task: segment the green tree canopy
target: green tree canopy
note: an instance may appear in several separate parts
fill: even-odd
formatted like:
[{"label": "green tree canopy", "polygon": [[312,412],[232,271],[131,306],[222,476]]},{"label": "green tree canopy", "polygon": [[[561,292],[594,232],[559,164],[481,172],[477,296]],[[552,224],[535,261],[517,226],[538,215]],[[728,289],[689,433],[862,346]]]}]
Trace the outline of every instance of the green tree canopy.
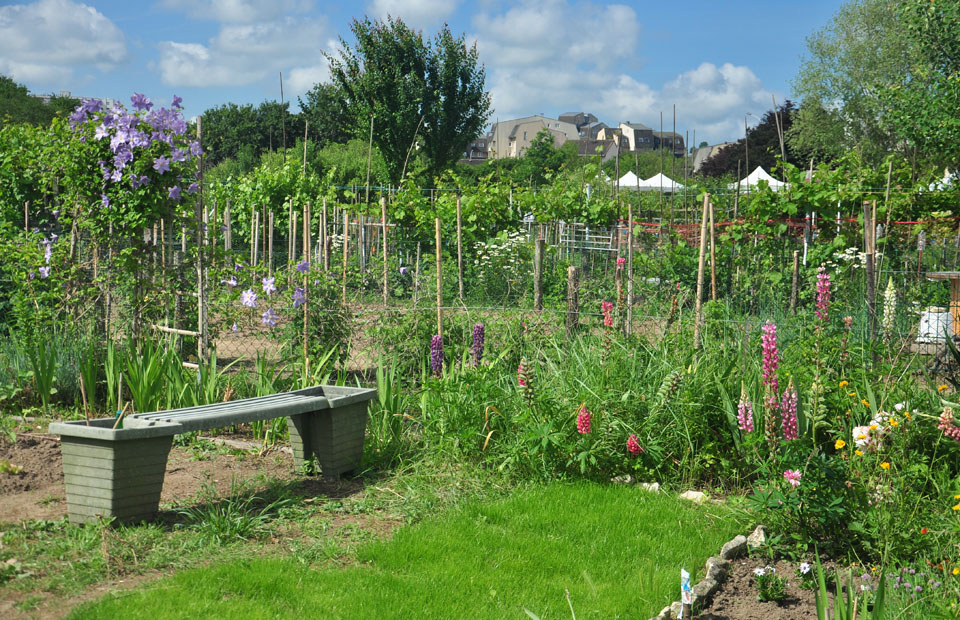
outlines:
[{"label": "green tree canopy", "polygon": [[0,126],[6,124],[27,123],[33,125],[47,125],[55,117],[59,116],[64,117],[75,107],[80,103],[77,99],[66,97],[52,96],[46,105],[41,99],[31,96],[26,86],[17,83],[11,78],[0,74]]},{"label": "green tree canopy", "polygon": [[424,41],[422,33],[411,29],[401,20],[388,17],[386,21],[354,20],[350,26],[357,42],[353,47],[341,38],[342,49],[338,56],[328,56],[334,84],[341,89],[342,109],[350,111],[352,132],[359,138],[366,139],[373,118],[373,139],[384,158],[391,181],[397,184],[409,166],[409,158],[418,146],[431,176],[435,176],[457,160],[471,140],[477,136],[489,117],[489,94],[484,91],[485,73],[474,48],[467,48],[464,37],[455,38],[445,25],[432,42]]},{"label": "green tree canopy", "polygon": [[315,84],[312,89],[305,94],[304,98],[298,98],[302,119],[309,122],[308,132],[310,137],[315,140],[320,148],[332,143],[341,144],[345,143],[352,137],[349,114],[342,106],[344,97],[339,88],[332,84]]},{"label": "green tree canopy", "polygon": [[[700,173],[710,176],[720,176],[726,174],[736,174],[738,167],[738,161],[741,162],[741,174],[745,175],[760,165],[769,172],[775,168],[781,156],[781,148],[777,125],[777,117],[772,109],[763,115],[759,124],[748,131],[746,140],[741,139],[721,150],[703,163]],[[779,118],[784,134],[790,134],[797,110],[793,101],[787,100],[778,110]],[[795,165],[802,165],[802,157],[788,144],[786,150],[787,161]]]}]

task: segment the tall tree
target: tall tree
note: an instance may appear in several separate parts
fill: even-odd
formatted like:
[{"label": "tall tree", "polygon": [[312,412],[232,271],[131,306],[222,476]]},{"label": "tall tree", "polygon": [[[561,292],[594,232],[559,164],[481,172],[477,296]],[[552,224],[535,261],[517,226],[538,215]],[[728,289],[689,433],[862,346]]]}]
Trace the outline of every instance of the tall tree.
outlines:
[{"label": "tall tree", "polygon": [[[705,161],[700,169],[701,173],[710,176],[718,176],[729,173],[735,174],[738,168],[738,161],[742,162],[741,173],[745,175],[760,165],[769,172],[775,168],[781,156],[781,148],[777,125],[778,121],[773,109],[764,114],[759,123],[748,131],[746,138],[727,146]],[[797,108],[792,101],[788,100],[777,109],[784,134],[788,134],[792,127]],[[802,162],[797,153],[787,145],[786,152],[788,162],[798,165]],[[749,170],[744,169],[749,154]]]},{"label": "tall tree", "polygon": [[[831,152],[829,141],[836,137],[838,125],[846,148],[857,148],[867,161],[878,162],[898,144],[898,133],[883,121],[877,85],[894,83],[909,72],[915,49],[899,20],[896,8],[900,1],[880,0],[850,0],[841,6],[828,24],[807,38],[807,52],[793,84],[794,92],[803,99],[803,108],[791,137],[796,144],[803,144],[805,150],[827,154]],[[825,133],[823,123],[827,121],[835,128]]]},{"label": "tall tree", "polygon": [[446,25],[432,43],[425,42],[421,32],[410,29],[402,20],[388,17],[386,21],[354,20],[350,26],[357,42],[351,47],[341,37],[341,50],[338,56],[328,56],[334,84],[340,88],[344,109],[350,111],[353,135],[366,140],[373,119],[373,139],[383,156],[392,182],[398,183],[409,164],[408,157],[420,146],[430,174],[436,174],[454,161],[480,130],[489,116],[489,95],[483,91],[485,75],[474,48],[467,49],[463,37],[454,38]]},{"label": "tall tree", "polygon": [[332,84],[322,84],[315,84],[311,90],[307,92],[303,98],[298,97],[298,101],[301,112],[300,116],[310,124],[308,130],[311,138],[317,142],[318,147],[322,148],[329,144],[344,144],[352,137],[349,113],[343,106],[344,97],[339,88]]},{"label": "tall tree", "polygon": [[24,123],[35,125],[47,125],[56,116],[67,116],[81,101],[72,98],[52,96],[46,105],[41,99],[30,95],[27,87],[16,82],[11,78],[0,74],[0,126],[5,124]]},{"label": "tall tree", "polygon": [[885,105],[885,118],[887,126],[909,140],[916,149],[934,164],[956,168],[960,162],[960,118],[956,112],[960,107],[960,3],[910,0],[898,4],[896,8],[900,30],[914,52],[909,69],[887,81],[878,91]]}]

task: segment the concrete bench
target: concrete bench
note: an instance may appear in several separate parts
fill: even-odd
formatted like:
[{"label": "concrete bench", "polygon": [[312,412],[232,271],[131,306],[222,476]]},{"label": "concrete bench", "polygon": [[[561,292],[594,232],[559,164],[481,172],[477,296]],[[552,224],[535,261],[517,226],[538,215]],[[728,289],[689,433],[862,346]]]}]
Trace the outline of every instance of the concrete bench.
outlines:
[{"label": "concrete bench", "polygon": [[60,435],[69,519],[75,523],[95,522],[98,517],[113,518],[117,522],[136,522],[155,519],[157,513],[167,461],[173,438],[177,434],[283,417],[287,417],[295,467],[315,460],[323,475],[337,476],[357,469],[361,462],[369,401],[376,396],[376,390],[335,386],[317,386],[292,392],[183,409],[132,415],[124,418],[122,428],[113,429],[115,418],[52,423],[48,432]]}]

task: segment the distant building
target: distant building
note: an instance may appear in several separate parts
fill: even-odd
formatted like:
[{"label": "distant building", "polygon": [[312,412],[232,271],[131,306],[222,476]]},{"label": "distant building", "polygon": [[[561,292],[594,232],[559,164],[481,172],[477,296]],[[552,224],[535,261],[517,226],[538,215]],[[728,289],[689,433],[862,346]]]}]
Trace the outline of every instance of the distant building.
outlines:
[{"label": "distant building", "polygon": [[69,90],[62,90],[58,95],[50,94],[35,94],[31,93],[30,96],[39,100],[45,105],[49,105],[51,100],[55,97],[70,99],[75,99],[80,101],[89,100],[95,100],[100,101],[105,108],[113,107],[117,102],[117,100],[111,98],[93,97],[82,97],[73,95]]},{"label": "distant building", "polygon": [[721,144],[696,148],[694,152],[692,172],[696,173],[699,172],[703,164],[710,158],[728,146],[735,143],[721,143]]},{"label": "distant building", "polygon": [[598,148],[602,163],[616,158],[620,148],[614,140],[601,140],[585,138],[578,141],[578,155],[585,157],[590,157],[598,155]]},{"label": "distant building", "polygon": [[676,156],[683,156],[685,152],[684,139],[682,135],[674,132],[653,132],[653,149],[663,149],[671,152]]},{"label": "distant building", "polygon": [[520,157],[530,146],[540,131],[545,129],[554,136],[554,146],[558,148],[568,140],[578,140],[580,136],[577,126],[572,123],[539,115],[535,115],[516,119],[494,123],[486,136],[488,157],[495,158],[513,158]]}]

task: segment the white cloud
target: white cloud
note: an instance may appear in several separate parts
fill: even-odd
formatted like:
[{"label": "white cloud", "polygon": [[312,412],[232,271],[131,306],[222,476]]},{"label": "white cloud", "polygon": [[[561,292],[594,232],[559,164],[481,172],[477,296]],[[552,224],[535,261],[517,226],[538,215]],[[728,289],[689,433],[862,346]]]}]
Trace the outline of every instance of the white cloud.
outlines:
[{"label": "white cloud", "polygon": [[225,23],[252,23],[260,21],[271,20],[293,12],[300,13],[309,11],[314,3],[310,0],[161,0],[160,4],[169,9],[182,11],[193,17],[203,19],[210,19]]},{"label": "white cloud", "polygon": [[73,78],[75,69],[93,67],[101,71],[109,71],[125,60],[127,51],[124,35],[114,23],[92,7],[67,0],[40,0],[31,4],[16,4],[0,7],[0,72],[11,76],[18,81],[57,87],[62,86]]},{"label": "white cloud", "polygon": [[368,13],[373,16],[382,19],[389,15],[395,18],[401,18],[408,26],[424,29],[437,26],[453,14],[461,0],[372,0],[368,6]]},{"label": "white cloud", "polygon": [[719,66],[706,62],[662,84],[651,84],[641,78],[643,69],[636,60],[644,28],[636,12],[628,6],[573,3],[566,0],[532,0],[495,16],[483,12],[473,19],[480,56],[487,66],[487,85],[491,92],[495,118],[506,119],[544,112],[548,114],[572,110],[591,111],[610,126],[629,119],[659,129],[660,113],[664,113],[664,130],[672,128],[673,103],[677,105],[678,132],[696,128],[697,138],[718,141],[742,135],[742,119],[746,110],[767,110],[770,106],[770,92],[764,88],[761,80],[747,67],[726,63]]},{"label": "white cloud", "polygon": [[313,85],[312,79],[325,79],[329,74],[321,43],[327,41],[328,27],[325,18],[287,18],[253,24],[235,24],[222,26],[218,34],[206,44],[168,41],[160,42],[160,58],[156,65],[165,84],[172,86],[244,86],[267,81],[277,81],[282,70],[291,85],[290,97],[303,93]]}]

